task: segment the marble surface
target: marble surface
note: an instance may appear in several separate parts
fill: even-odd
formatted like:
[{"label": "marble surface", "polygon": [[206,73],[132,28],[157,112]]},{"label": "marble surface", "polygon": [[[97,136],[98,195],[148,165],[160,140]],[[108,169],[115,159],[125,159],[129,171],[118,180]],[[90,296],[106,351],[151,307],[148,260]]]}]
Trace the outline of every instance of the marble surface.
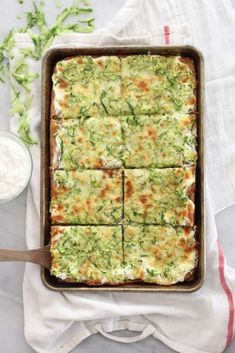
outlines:
[{"label": "marble surface", "polygon": [[[0,263],[0,331],[1,353],[29,353],[33,352],[26,342],[24,336],[23,306],[22,303],[22,282],[23,278],[24,264],[11,262],[13,263]],[[1,226],[0,239],[0,248],[25,249],[25,225],[26,191],[22,195],[15,200],[6,204],[0,205],[0,222]],[[98,334],[87,339],[74,349],[72,353],[87,353],[92,352],[101,353],[105,352],[120,353],[125,350],[126,353],[147,352],[171,353],[173,351],[154,338],[150,337],[141,342],[124,345],[120,343],[110,341]],[[234,246],[235,244],[235,224],[233,220],[235,212],[235,206],[227,209],[216,216],[216,220],[218,228],[218,233],[226,256],[229,264],[235,268]],[[91,0],[92,4],[95,11],[96,27],[100,28],[108,21],[113,18],[118,10],[125,2],[125,0]],[[0,23],[0,40],[11,27],[22,20],[16,20],[16,15],[23,13],[24,9],[18,5],[16,0],[1,0]],[[5,85],[0,85],[0,109],[1,113],[0,124],[0,129],[9,129],[9,88]],[[52,0],[47,3],[47,13],[50,22],[57,11]],[[230,347],[225,350],[226,353],[234,353],[235,349],[235,340]],[[32,0],[25,0],[25,8],[29,8]],[[125,332],[121,335],[133,335],[133,333]]]}]

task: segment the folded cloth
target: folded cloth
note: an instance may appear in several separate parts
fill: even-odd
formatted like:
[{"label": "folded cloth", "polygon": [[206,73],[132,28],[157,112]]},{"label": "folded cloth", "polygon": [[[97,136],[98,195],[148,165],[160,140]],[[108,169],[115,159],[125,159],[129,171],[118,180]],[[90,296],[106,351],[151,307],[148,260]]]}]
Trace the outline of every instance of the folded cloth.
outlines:
[{"label": "folded cloth", "polygon": [[[203,287],[197,292],[188,294],[170,293],[84,293],[52,292],[43,285],[40,278],[40,270],[37,265],[26,264],[23,288],[26,339],[36,352],[45,353],[65,353],[70,351],[85,338],[98,332],[113,340],[126,343],[137,341],[151,335],[165,343],[178,352],[189,353],[220,353],[231,342],[233,335],[234,314],[235,270],[227,266],[218,240],[214,216],[216,212],[235,203],[235,174],[234,152],[235,120],[231,118],[235,113],[234,103],[235,89],[234,75],[235,71],[235,38],[234,34],[235,14],[228,1],[178,0],[129,0],[114,19],[103,29],[89,35],[81,34],[69,34],[58,37],[53,43],[54,47],[67,47],[125,45],[145,45],[192,44],[204,53],[206,69],[206,114],[204,118],[206,127],[207,192],[206,199],[207,210],[206,214],[207,228],[207,275]],[[26,240],[29,248],[39,247],[39,197],[40,155],[39,146],[33,146],[31,150],[34,164],[34,169],[27,199],[27,217]],[[40,80],[33,85],[33,93],[36,98],[29,113],[32,118],[32,124],[35,135],[39,137],[40,111]],[[112,331],[125,329],[141,332],[135,337],[118,337],[111,334]],[[17,48],[30,46],[32,42],[27,35],[19,34],[16,38]],[[40,72],[40,63],[29,62],[33,70]],[[17,117],[11,119],[11,130],[16,131]],[[15,58],[11,59],[11,66],[17,57],[16,48]],[[224,178],[226,172],[226,183]]]}]

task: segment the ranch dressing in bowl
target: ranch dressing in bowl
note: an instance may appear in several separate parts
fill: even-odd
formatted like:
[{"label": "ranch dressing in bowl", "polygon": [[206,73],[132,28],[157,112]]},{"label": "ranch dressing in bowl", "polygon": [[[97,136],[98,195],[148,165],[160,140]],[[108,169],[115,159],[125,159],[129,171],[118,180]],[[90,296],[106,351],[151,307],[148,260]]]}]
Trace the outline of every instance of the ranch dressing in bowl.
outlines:
[{"label": "ranch dressing in bowl", "polygon": [[32,161],[30,153],[28,149],[24,143],[15,135],[9,132],[0,130],[0,203],[12,200],[20,194],[21,194],[28,184],[31,177],[32,169]]}]

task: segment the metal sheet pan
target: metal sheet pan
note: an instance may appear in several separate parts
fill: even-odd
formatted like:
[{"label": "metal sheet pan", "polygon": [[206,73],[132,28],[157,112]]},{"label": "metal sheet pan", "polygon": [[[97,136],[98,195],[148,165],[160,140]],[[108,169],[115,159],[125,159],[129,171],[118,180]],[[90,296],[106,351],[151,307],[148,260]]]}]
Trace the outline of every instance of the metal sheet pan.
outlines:
[{"label": "metal sheet pan", "polygon": [[96,56],[110,55],[125,56],[139,54],[168,55],[180,55],[192,58],[194,62],[196,70],[196,77],[198,82],[197,89],[197,124],[198,138],[197,136],[198,160],[196,174],[195,215],[195,223],[197,227],[196,235],[199,246],[199,258],[198,265],[192,280],[179,283],[169,286],[162,286],[154,284],[140,283],[135,283],[116,286],[105,285],[98,287],[93,287],[78,283],[65,283],[50,275],[50,271],[44,268],[41,269],[41,275],[43,283],[51,290],[62,291],[66,290],[79,291],[109,291],[174,292],[192,292],[198,290],[202,285],[205,274],[205,228],[204,219],[205,215],[204,194],[204,125],[203,121],[204,117],[204,67],[202,55],[198,50],[190,46],[169,46],[165,47],[145,46],[143,47],[108,47],[86,48],[57,48],[49,50],[44,57],[42,65],[42,86],[41,94],[42,98],[41,141],[41,190],[40,194],[41,200],[40,222],[41,230],[41,245],[43,246],[48,244],[50,240],[50,216],[49,212],[50,196],[50,116],[51,102],[52,76],[54,68],[57,62],[65,58],[80,55],[89,55]]}]

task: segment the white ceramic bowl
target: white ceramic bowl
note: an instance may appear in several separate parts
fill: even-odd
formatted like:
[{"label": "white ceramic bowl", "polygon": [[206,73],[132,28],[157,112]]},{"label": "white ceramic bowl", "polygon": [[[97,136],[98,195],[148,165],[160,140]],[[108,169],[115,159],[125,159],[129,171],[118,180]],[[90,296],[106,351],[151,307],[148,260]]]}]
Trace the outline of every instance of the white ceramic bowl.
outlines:
[{"label": "white ceramic bowl", "polygon": [[[27,165],[28,163],[28,169],[26,177],[25,175],[25,180],[15,193],[16,194],[13,194],[7,198],[1,198],[1,194],[0,197],[0,204],[10,201],[14,199],[20,195],[25,189],[28,185],[31,178],[33,165],[32,158],[29,150],[22,140],[19,137],[12,133],[7,131],[1,130],[0,131],[0,141],[2,137],[10,139],[19,145],[22,149],[25,154],[26,160]],[[0,159],[1,161],[1,157],[0,155]]]}]

